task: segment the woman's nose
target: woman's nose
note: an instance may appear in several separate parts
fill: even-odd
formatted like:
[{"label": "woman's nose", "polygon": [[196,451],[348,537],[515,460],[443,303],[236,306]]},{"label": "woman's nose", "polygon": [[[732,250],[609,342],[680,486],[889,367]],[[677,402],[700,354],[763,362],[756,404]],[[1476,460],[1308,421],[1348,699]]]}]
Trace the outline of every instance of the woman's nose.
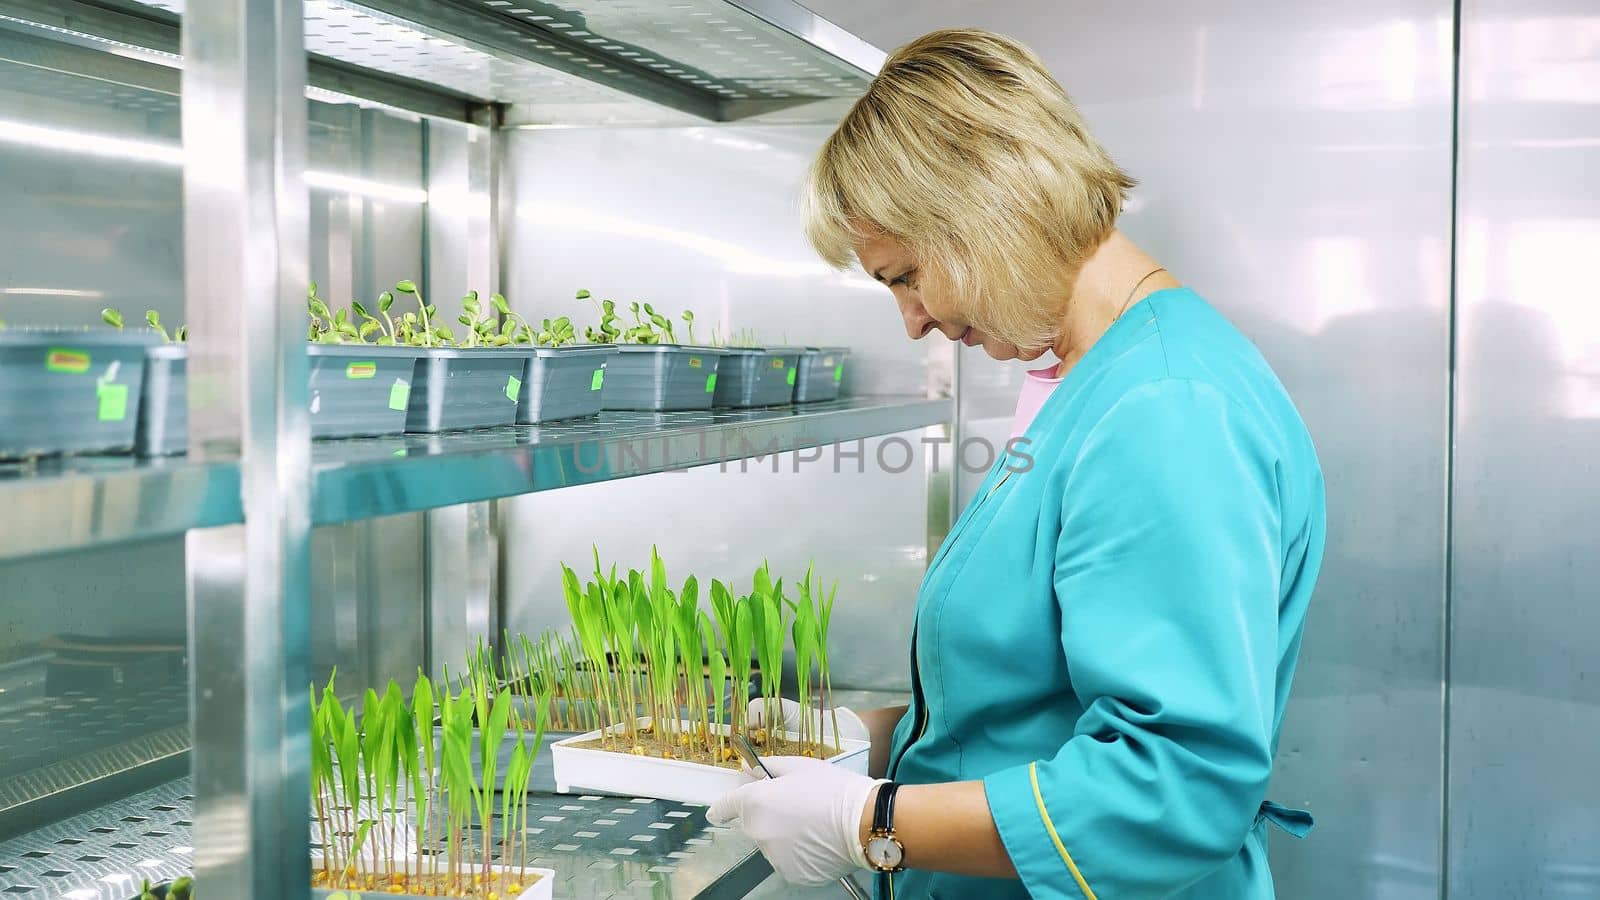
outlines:
[{"label": "woman's nose", "polygon": [[911,300],[901,301],[900,306],[908,337],[914,340],[921,339],[939,323],[928,314],[921,303]]}]

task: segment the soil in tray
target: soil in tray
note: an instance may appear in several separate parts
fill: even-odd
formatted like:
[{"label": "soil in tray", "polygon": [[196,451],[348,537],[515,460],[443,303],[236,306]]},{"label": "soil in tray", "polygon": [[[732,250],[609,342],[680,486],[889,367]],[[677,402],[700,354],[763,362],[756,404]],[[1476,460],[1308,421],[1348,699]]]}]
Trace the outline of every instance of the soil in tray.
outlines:
[{"label": "soil in tray", "polygon": [[[742,768],[742,761],[730,744],[725,741],[719,759],[715,745],[708,747],[701,736],[691,740],[688,734],[678,734],[675,741],[641,728],[631,745],[625,733],[566,745],[576,749],[606,751],[658,758],[665,758],[738,770]],[[755,729],[750,738],[751,743],[760,755],[806,756],[825,760],[840,753],[831,744],[801,743],[794,740],[782,739],[770,747],[765,729]]]},{"label": "soil in tray", "polygon": [[347,874],[329,873],[318,866],[313,868],[312,886],[319,889],[364,892],[371,894],[389,894],[449,898],[453,900],[514,900],[542,877],[531,871],[524,877],[515,872],[492,873],[486,880],[481,872],[461,873],[453,878],[447,874],[431,874],[387,875],[356,872]]}]

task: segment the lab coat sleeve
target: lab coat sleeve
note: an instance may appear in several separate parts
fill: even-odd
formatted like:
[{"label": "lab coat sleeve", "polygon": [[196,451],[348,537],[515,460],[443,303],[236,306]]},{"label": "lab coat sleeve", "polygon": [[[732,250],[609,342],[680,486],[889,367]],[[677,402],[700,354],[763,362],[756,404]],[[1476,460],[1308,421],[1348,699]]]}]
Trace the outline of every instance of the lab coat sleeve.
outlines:
[{"label": "lab coat sleeve", "polygon": [[1004,844],[1031,897],[1097,900],[1165,897],[1213,871],[1239,852],[1264,797],[1271,769],[1281,547],[1277,464],[1255,419],[1209,384],[1168,378],[1130,391],[1091,429],[1065,481],[1054,577],[1061,618],[1061,641],[1074,691],[1085,709],[1070,740],[1051,758],[1000,771],[985,779],[987,799]]}]

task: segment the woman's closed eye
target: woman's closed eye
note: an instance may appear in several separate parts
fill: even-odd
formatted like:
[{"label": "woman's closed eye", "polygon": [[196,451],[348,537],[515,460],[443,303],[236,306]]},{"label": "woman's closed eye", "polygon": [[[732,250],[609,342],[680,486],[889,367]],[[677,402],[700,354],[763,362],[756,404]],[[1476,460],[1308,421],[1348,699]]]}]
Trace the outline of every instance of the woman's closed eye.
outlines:
[{"label": "woman's closed eye", "polygon": [[888,281],[886,285],[893,287],[897,285],[912,286],[911,281],[917,270],[912,269]]}]

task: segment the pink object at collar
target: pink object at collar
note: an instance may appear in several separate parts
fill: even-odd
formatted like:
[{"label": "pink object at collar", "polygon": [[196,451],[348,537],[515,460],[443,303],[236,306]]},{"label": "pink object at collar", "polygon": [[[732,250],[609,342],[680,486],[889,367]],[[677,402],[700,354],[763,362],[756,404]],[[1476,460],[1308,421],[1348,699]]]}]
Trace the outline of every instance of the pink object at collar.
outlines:
[{"label": "pink object at collar", "polygon": [[1014,416],[1011,438],[1021,437],[1056,387],[1064,380],[1054,376],[1057,366],[1053,365],[1049,367],[1027,371],[1018,399]]}]

